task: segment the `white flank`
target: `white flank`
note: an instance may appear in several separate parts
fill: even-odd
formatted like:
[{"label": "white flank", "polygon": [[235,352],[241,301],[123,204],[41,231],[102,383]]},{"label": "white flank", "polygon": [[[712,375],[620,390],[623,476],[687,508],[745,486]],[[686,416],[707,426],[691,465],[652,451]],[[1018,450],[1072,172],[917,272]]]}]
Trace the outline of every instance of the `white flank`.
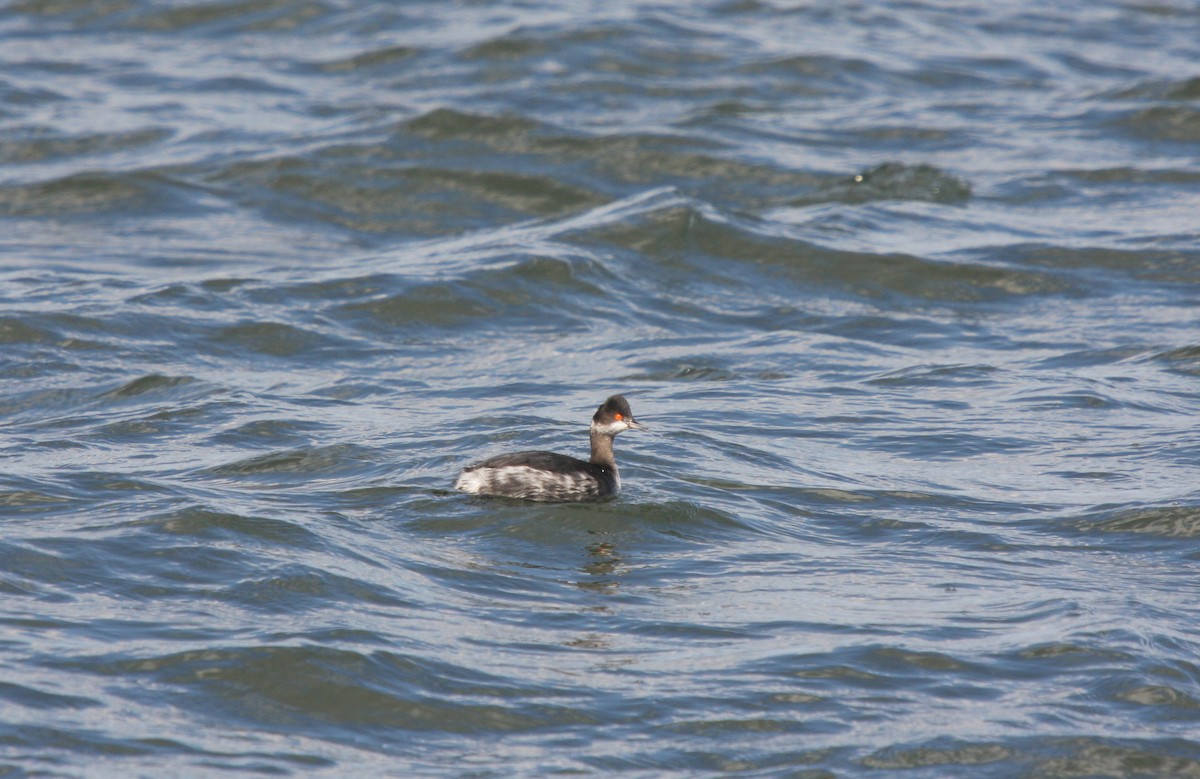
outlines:
[{"label": "white flank", "polygon": [[556,473],[524,466],[506,466],[502,468],[477,468],[461,473],[455,484],[455,488],[468,493],[486,495],[497,495],[534,500],[579,500],[594,497],[596,486],[590,476],[582,473]]},{"label": "white flank", "polygon": [[461,472],[455,484],[455,488],[461,491],[477,494],[485,488],[487,481],[481,474],[479,470]]}]

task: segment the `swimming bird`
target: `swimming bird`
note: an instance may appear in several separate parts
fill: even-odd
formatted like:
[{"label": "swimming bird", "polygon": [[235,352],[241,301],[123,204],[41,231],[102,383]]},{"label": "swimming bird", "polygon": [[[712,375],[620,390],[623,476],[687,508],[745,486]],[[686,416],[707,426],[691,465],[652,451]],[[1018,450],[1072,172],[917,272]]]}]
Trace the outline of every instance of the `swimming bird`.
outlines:
[{"label": "swimming bird", "polygon": [[620,395],[613,395],[600,405],[592,419],[590,430],[591,457],[588,461],[548,451],[527,451],[500,455],[464,468],[455,484],[456,489],[473,494],[510,497],[534,501],[565,502],[594,500],[614,495],[620,490],[620,478],[614,455],[613,442],[616,435],[626,430],[644,430],[648,428],[635,420],[626,399]]}]

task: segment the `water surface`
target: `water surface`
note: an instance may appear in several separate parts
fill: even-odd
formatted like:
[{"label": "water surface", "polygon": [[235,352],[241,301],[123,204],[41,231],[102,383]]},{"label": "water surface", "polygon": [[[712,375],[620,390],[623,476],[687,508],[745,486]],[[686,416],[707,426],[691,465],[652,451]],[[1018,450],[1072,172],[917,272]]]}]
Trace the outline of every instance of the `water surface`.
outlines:
[{"label": "water surface", "polygon": [[[1189,777],[1200,773],[1200,438],[1200,227],[1200,14],[1191,3],[789,4],[768,2],[590,3],[84,2],[29,0],[0,8],[0,773],[36,776],[907,776]],[[590,413],[615,391],[652,430],[617,440],[625,493],[606,504],[544,505],[482,500],[450,491],[457,469],[483,456],[532,447],[582,454]]]}]

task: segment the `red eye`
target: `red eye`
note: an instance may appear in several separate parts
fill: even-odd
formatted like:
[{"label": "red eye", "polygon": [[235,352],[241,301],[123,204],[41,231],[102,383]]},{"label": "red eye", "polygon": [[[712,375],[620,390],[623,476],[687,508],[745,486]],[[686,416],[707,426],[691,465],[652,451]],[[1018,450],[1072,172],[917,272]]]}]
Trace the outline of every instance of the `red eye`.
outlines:
[{"label": "red eye", "polygon": [[622,421],[624,417],[621,413],[618,412],[614,414],[614,420],[618,421]]}]

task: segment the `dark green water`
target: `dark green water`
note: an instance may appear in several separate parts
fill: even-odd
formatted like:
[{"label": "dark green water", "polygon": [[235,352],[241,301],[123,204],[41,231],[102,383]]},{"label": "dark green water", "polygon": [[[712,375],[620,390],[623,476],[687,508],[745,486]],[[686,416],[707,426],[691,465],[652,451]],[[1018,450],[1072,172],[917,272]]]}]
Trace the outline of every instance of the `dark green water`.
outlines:
[{"label": "dark green water", "polygon": [[[208,2],[32,0],[0,5],[0,776],[76,776],[1197,777],[1200,763],[1200,11],[1190,2],[1012,3],[351,3],[311,0]],[[449,490],[459,468],[484,456],[534,447],[583,454],[590,413],[615,391],[653,431],[619,438],[624,494],[595,505],[535,505],[470,498]]]}]

